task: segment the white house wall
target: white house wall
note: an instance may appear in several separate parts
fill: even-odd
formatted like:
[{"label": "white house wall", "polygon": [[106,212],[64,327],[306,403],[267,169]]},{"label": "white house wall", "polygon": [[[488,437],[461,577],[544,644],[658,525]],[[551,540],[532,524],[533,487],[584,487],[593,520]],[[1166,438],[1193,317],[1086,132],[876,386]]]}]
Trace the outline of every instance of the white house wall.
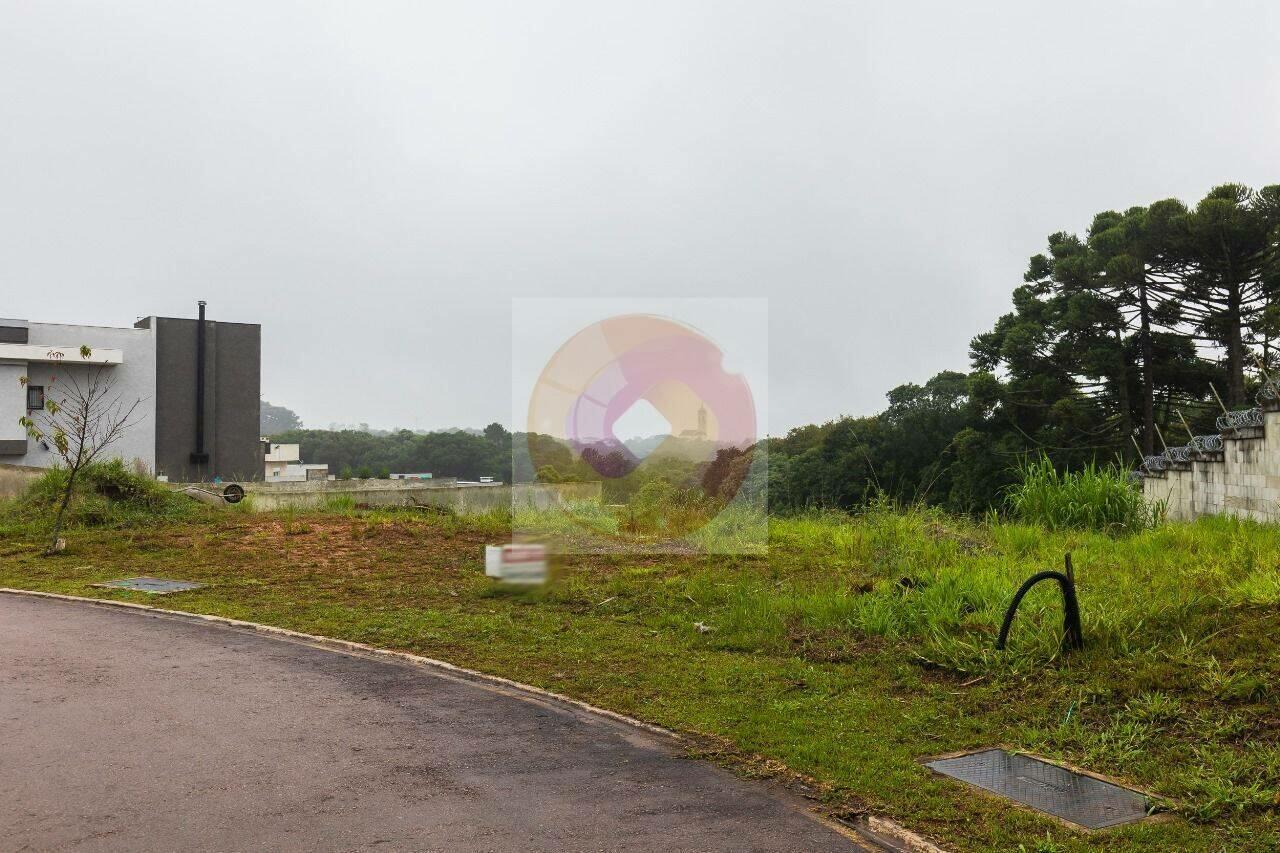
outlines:
[{"label": "white house wall", "polygon": [[[142,400],[136,411],[137,421],[104,453],[131,462],[137,460],[153,471],[156,443],[154,405],[156,390],[155,337],[152,329],[98,327],[39,323],[27,323],[29,344],[49,348],[54,347],[118,349],[122,354],[122,364],[101,368],[114,379],[113,394],[119,394],[126,406],[137,400]],[[17,378],[28,374],[31,384],[45,386],[47,396],[53,393],[48,380],[56,368],[51,364],[34,362],[28,363],[0,362],[0,439],[23,436],[22,428],[17,425],[17,419],[26,414],[26,393]],[[35,442],[28,441],[26,455],[6,455],[0,462],[48,468],[59,461],[55,451],[45,449]],[[92,368],[75,364],[72,355],[56,371],[86,377]]]},{"label": "white house wall", "polygon": [[[18,420],[25,414],[26,392],[19,379],[28,371],[26,363],[0,361],[0,442],[26,441],[26,432]],[[14,462],[22,457],[5,455],[0,457],[0,461]]]}]

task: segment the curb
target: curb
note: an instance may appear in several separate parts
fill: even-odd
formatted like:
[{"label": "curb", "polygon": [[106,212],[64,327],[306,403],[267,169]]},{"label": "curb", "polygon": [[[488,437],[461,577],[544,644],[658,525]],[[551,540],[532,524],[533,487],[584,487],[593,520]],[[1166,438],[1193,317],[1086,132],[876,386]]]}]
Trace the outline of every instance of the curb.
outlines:
[{"label": "curb", "polygon": [[[417,654],[380,648],[362,643],[309,634],[266,624],[207,614],[167,609],[131,602],[5,587],[0,587],[0,594],[46,599],[131,610],[147,615],[157,615],[226,626],[283,638],[334,651],[366,657],[390,658],[437,670],[469,682],[507,689],[501,692],[518,692],[545,702],[590,714],[679,743],[688,740],[672,730],[542,688]],[[872,844],[874,848],[917,853],[945,853],[944,849],[890,820],[870,815],[856,821],[842,821],[812,812],[800,811],[836,832],[862,844]]]},{"label": "curb", "polygon": [[605,718],[673,740],[682,740],[681,736],[670,730],[557,693],[502,677],[466,668],[444,661],[410,653],[384,649],[356,642],[309,634],[275,626],[213,615],[155,607],[138,603],[13,588],[0,587],[0,593],[22,596],[43,598],[134,610],[153,615],[162,615],[223,625],[286,638],[338,651],[403,660],[422,666],[440,670],[465,679],[504,687]]}]

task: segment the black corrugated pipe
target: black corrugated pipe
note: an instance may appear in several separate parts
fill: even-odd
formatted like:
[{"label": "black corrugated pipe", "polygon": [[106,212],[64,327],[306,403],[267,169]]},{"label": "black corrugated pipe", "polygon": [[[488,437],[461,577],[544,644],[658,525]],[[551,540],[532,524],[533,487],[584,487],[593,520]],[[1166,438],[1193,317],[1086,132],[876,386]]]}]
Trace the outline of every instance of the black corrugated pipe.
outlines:
[{"label": "black corrugated pipe", "polygon": [[208,455],[205,451],[205,382],[206,360],[206,301],[198,300],[198,320],[196,334],[195,432],[195,449],[190,458],[191,464],[202,465],[208,463]]},{"label": "black corrugated pipe", "polygon": [[1043,580],[1053,579],[1057,581],[1062,591],[1064,602],[1064,634],[1061,647],[1065,651],[1083,649],[1084,643],[1071,556],[1068,552],[1065,556],[1065,572],[1043,571],[1035,574],[1022,584],[1015,594],[1005,614],[996,645],[996,650],[1005,650],[1009,632],[1016,612],[1025,594],[1037,583]]}]

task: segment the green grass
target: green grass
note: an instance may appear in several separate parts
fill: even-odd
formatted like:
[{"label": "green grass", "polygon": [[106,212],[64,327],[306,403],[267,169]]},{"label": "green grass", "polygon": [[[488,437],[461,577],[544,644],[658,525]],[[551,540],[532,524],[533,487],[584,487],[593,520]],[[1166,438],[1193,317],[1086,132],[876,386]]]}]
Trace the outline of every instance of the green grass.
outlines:
[{"label": "green grass", "polygon": [[[505,513],[468,517],[336,507],[334,512],[269,515],[204,513],[197,518],[121,527],[72,529],[65,554],[37,557],[38,535],[12,523],[0,531],[0,585],[145,602],[261,622],[430,655],[554,690],[690,734],[696,750],[751,773],[795,772],[812,780],[831,809],[869,808],[960,850],[1113,849],[1270,850],[1280,847],[1280,713],[1276,712],[1280,659],[1280,528],[1224,518],[1143,529],[1129,535],[958,520],[938,513],[876,508],[856,517],[821,513],[771,522],[769,555],[578,555],[560,559],[553,584],[531,592],[503,588],[483,576],[482,545],[505,537],[512,519]],[[1152,791],[1170,814],[1136,825],[1087,835],[930,774],[920,758],[994,744],[1023,749],[1105,773]],[[1059,651],[1061,611],[1055,590],[1040,585],[1027,597],[1004,655],[991,650],[1000,617],[1016,584],[1036,570],[1059,567],[1066,551],[1074,555],[1087,648],[1063,658]],[[162,599],[89,587],[88,583],[134,574],[174,576],[210,583],[209,588]]]},{"label": "green grass", "polygon": [[1057,470],[1045,455],[1035,460],[1028,460],[1022,465],[1021,481],[1008,492],[1007,502],[1015,517],[1051,530],[1081,529],[1117,533],[1130,533],[1159,525],[1164,519],[1164,505],[1148,503],[1143,497],[1140,489],[1129,481],[1129,472],[1114,465],[1104,466],[1090,464],[1079,470],[1064,473]]},{"label": "green grass", "polygon": [[326,496],[323,502],[323,510],[329,513],[354,514],[357,509],[357,503],[354,497],[348,494],[339,494]]},{"label": "green grass", "polygon": [[[119,458],[88,464],[79,473],[75,487],[74,499],[68,507],[67,525],[113,528],[144,526],[184,520],[194,520],[211,515],[208,508],[145,476],[130,470]],[[18,499],[0,503],[0,531],[8,530],[16,533],[51,527],[54,513],[63,495],[68,475],[66,469],[56,467],[48,470],[29,484],[25,493]]]},{"label": "green grass", "polygon": [[569,501],[562,507],[543,510],[521,509],[512,518],[513,528],[520,536],[533,540],[554,540],[559,543],[569,542],[577,550],[595,552],[611,550],[679,552],[692,551],[725,554],[764,553],[767,549],[769,518],[762,510],[743,502],[732,502],[724,506],[717,504],[683,506],[677,501],[666,502],[660,499],[648,504],[640,500],[630,505],[605,506],[596,501]]}]

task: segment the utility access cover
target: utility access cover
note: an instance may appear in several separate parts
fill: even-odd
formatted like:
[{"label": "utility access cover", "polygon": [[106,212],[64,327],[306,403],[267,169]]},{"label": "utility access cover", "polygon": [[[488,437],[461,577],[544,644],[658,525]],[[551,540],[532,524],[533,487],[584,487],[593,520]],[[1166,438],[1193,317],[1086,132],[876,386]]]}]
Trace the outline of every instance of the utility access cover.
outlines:
[{"label": "utility access cover", "polygon": [[93,584],[97,587],[133,590],[156,594],[166,594],[202,588],[205,584],[183,581],[144,576]]},{"label": "utility access cover", "polygon": [[1005,797],[1085,828],[1098,829],[1139,820],[1147,816],[1148,800],[1141,793],[1028,756],[999,749],[990,749],[961,756],[927,762],[927,766],[942,774]]}]

